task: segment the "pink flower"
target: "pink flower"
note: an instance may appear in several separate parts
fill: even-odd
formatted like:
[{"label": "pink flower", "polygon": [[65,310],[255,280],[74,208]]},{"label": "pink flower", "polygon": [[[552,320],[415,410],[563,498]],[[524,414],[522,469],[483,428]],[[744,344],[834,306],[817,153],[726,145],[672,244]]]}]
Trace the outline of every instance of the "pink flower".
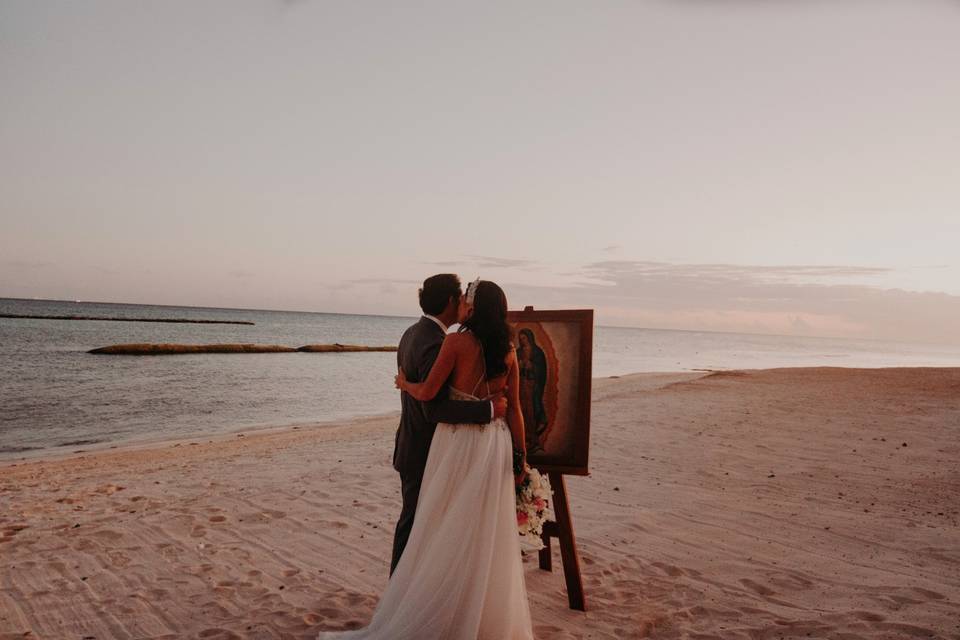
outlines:
[{"label": "pink flower", "polygon": [[528,514],[524,511],[517,511],[517,521],[519,526],[523,526],[527,524],[529,518]]},{"label": "pink flower", "polygon": [[532,502],[538,512],[542,511],[546,508],[547,504],[545,500],[541,498],[537,498]]}]

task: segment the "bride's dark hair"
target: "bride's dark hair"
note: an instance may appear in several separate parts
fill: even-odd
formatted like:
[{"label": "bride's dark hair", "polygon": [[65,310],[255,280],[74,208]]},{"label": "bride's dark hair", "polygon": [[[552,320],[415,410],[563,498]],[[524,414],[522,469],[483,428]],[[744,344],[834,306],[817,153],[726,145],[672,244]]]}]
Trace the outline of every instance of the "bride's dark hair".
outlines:
[{"label": "bride's dark hair", "polygon": [[507,372],[506,357],[511,349],[512,330],[507,321],[507,301],[503,290],[492,281],[480,281],[477,286],[473,304],[473,315],[461,324],[459,331],[471,331],[481,343],[484,355],[487,379],[497,378]]}]

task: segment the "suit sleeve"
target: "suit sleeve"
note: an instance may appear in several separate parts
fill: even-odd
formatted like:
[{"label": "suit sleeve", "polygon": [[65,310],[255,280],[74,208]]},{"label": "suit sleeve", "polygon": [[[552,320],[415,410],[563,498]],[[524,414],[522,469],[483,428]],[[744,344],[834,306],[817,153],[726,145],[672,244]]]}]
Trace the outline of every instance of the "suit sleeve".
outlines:
[{"label": "suit sleeve", "polygon": [[[423,403],[424,413],[429,421],[435,423],[443,422],[453,424],[486,424],[492,420],[492,406],[489,400],[473,401],[462,401],[452,400],[448,398],[447,386],[446,382],[434,399]],[[418,380],[425,380],[439,354],[441,342],[436,342],[423,351],[418,367]]]}]

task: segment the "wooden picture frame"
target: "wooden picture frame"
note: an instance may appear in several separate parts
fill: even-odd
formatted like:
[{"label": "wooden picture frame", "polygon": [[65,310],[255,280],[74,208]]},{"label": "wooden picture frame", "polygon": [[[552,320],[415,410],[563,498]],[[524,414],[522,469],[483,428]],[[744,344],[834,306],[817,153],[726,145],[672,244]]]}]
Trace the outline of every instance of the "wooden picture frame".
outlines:
[{"label": "wooden picture frame", "polygon": [[589,458],[592,370],[593,310],[535,310],[528,307],[522,311],[508,311],[508,322],[513,326],[521,365],[521,398],[528,439],[528,463],[543,472],[576,475],[589,475]]}]

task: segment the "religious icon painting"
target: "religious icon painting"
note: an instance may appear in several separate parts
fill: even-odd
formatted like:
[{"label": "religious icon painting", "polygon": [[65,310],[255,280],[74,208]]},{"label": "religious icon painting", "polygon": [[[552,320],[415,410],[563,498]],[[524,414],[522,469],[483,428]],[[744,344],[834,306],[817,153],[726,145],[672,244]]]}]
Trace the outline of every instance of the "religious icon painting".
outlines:
[{"label": "religious icon painting", "polygon": [[508,318],[514,328],[520,374],[520,401],[525,427],[529,463],[543,471],[557,471],[570,474],[584,475],[588,473],[592,354],[593,310],[536,311],[528,309],[510,312]]}]

